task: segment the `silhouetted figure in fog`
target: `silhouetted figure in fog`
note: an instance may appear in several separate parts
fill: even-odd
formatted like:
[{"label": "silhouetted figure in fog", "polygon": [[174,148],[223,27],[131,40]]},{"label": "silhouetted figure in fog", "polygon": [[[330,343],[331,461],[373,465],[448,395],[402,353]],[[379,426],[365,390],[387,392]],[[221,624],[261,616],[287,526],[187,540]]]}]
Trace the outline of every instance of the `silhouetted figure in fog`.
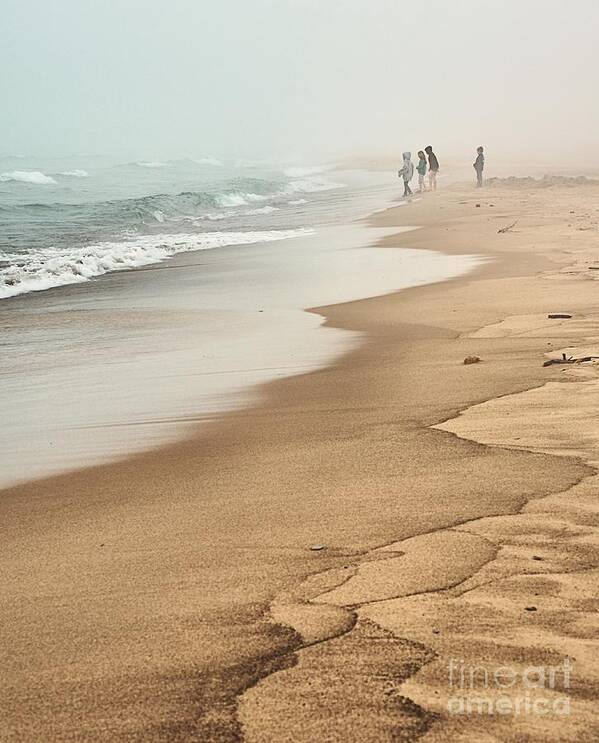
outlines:
[{"label": "silhouetted figure in fog", "polygon": [[425,149],[426,154],[428,155],[429,169],[429,187],[431,191],[435,191],[437,184],[437,176],[439,169],[439,163],[437,158],[433,151],[432,146],[428,145]]},{"label": "silhouetted figure in fog", "polygon": [[483,183],[483,174],[485,158],[484,155],[484,150],[482,146],[477,147],[477,156],[473,166],[476,172],[477,178],[477,187],[482,187]]}]

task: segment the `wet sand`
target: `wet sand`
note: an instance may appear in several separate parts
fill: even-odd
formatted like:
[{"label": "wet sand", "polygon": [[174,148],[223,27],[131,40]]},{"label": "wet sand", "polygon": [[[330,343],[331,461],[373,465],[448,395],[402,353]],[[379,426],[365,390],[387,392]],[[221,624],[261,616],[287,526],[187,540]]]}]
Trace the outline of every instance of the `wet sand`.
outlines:
[{"label": "wet sand", "polygon": [[319,302],[336,303],[382,294],[465,272],[476,259],[415,250],[373,249],[369,243],[398,229],[375,230],[358,223],[323,226],[291,239],[181,253],[164,262],[133,271],[114,272],[93,281],[20,296],[0,301],[0,325],[3,329],[2,388],[0,398],[4,419],[0,432],[0,489],[86,466],[101,464],[196,434],[199,423],[231,410],[248,406],[255,398],[255,390],[264,382],[325,367],[357,343],[357,334],[343,329],[321,327],[325,319],[303,309]]},{"label": "wet sand", "polygon": [[[31,483],[1,493],[4,554],[2,737],[8,740],[386,741],[399,740],[594,740],[597,736],[597,572],[599,549],[595,478],[597,455],[594,364],[542,367],[547,354],[598,347],[599,294],[590,265],[599,264],[597,186],[539,187],[515,184],[478,191],[457,187],[374,217],[377,226],[423,225],[420,231],[385,238],[382,244],[489,256],[491,260],[465,277],[368,300],[314,309],[329,325],[363,333],[363,343],[328,368],[264,385],[262,400],[252,408],[232,412],[186,440],[115,463]],[[574,658],[570,716],[449,715],[448,658],[494,667],[558,664],[566,653]],[[546,323],[546,313],[562,311],[574,317]],[[482,362],[465,367],[463,358],[474,353]],[[518,219],[517,227],[502,235],[496,231]]]}]

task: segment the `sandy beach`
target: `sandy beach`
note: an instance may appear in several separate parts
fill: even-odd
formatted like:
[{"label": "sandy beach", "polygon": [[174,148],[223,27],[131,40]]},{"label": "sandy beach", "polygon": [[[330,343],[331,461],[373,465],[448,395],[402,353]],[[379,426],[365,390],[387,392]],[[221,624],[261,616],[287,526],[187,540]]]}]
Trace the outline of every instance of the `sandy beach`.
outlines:
[{"label": "sandy beach", "polygon": [[[264,384],[256,403],[222,416],[180,441],[119,461],[4,489],[0,496],[3,538],[2,619],[3,689],[0,736],[3,740],[266,741],[591,741],[599,738],[599,621],[599,510],[597,499],[599,365],[595,362],[543,365],[548,359],[599,357],[598,183],[571,179],[515,180],[492,182],[482,191],[457,185],[371,217],[372,227],[396,230],[377,245],[483,256],[486,260],[465,276],[369,299],[311,309],[331,326],[361,334],[361,342],[328,367]],[[532,713],[463,714],[451,704],[456,695],[448,664],[494,672],[507,666],[515,678],[530,668],[562,667],[566,656],[574,663],[568,684],[524,686],[520,675],[509,689],[511,702],[529,692],[545,704]],[[483,692],[494,704],[507,690],[488,681]],[[466,356],[479,356],[480,362],[464,365]]]}]

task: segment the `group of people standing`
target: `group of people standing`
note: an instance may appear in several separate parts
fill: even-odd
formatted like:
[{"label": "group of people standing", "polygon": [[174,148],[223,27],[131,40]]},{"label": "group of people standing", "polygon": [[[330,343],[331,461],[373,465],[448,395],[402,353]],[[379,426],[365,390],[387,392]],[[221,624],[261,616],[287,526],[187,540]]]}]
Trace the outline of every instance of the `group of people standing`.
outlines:
[{"label": "group of people standing", "polygon": [[[435,191],[437,184],[437,177],[439,170],[439,161],[430,145],[423,150],[418,152],[418,156],[419,160],[415,170],[418,172],[418,192],[421,193],[426,190],[425,181],[425,176],[428,172],[429,190]],[[403,166],[398,172],[398,177],[403,178],[404,186],[404,196],[412,195],[412,191],[409,184],[413,177],[414,173],[414,165],[411,159],[411,152],[403,152]],[[477,148],[477,157],[473,165],[477,175],[477,186],[481,187],[483,183],[482,175],[484,167],[484,151],[482,146]]]},{"label": "group of people standing", "polygon": [[[425,182],[425,176],[428,169],[429,190],[433,191],[436,190],[437,175],[439,170],[439,163],[437,158],[433,151],[432,146],[428,145],[424,151],[418,151],[419,162],[416,168],[418,173],[419,193],[426,191]],[[413,193],[409,185],[414,175],[414,165],[411,160],[411,152],[403,152],[403,166],[398,172],[398,176],[403,178],[404,184],[404,196],[408,196]]]}]

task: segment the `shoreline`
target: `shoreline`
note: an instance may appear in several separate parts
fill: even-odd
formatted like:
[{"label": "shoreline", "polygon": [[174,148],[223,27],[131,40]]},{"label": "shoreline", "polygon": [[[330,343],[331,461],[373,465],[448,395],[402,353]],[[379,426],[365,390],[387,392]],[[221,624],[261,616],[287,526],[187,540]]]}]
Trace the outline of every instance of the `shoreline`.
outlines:
[{"label": "shoreline", "polygon": [[[368,246],[373,231],[357,223],[319,228],[317,232],[286,243],[255,243],[252,248],[231,246],[199,254],[190,252],[173,257],[167,266],[109,274],[86,286],[64,287],[46,295],[25,296],[0,306],[0,323],[5,326],[5,343],[12,353],[3,366],[5,424],[0,435],[0,488],[99,464],[108,463],[194,435],[198,424],[253,403],[260,385],[270,380],[326,366],[357,341],[350,332],[322,328],[323,319],[302,309],[315,303],[345,301],[384,293],[467,270],[474,258],[453,258],[430,252],[374,250]],[[374,236],[388,234],[391,230],[375,230]]]},{"label": "shoreline", "polygon": [[[384,603],[465,582],[490,562],[500,549],[490,549],[488,536],[456,534],[431,545],[426,536],[486,517],[518,514],[528,502],[573,488],[595,470],[576,459],[481,443],[430,427],[486,401],[516,395],[559,379],[561,371],[541,368],[543,345],[533,336],[467,337],[532,308],[541,313],[573,279],[553,279],[549,294],[537,274],[557,267],[545,249],[523,252],[520,234],[497,235],[497,227],[509,222],[518,196],[506,188],[482,192],[453,188],[406,207],[375,215],[371,222],[390,228],[405,218],[423,225],[422,230],[384,239],[380,245],[401,244],[463,254],[485,254],[495,258],[463,277],[402,290],[398,293],[310,310],[326,317],[325,325],[365,332],[364,342],[327,368],[266,384],[261,400],[252,409],[230,413],[196,437],[118,462],[2,491],[5,522],[13,539],[15,579],[7,587],[17,600],[8,621],[17,630],[11,652],[22,654],[35,636],[40,650],[27,656],[33,669],[27,679],[11,676],[13,697],[32,701],[30,730],[44,730],[57,714],[60,735],[71,729],[75,719],[63,702],[73,694],[86,711],[86,735],[152,739],[177,732],[188,738],[233,740],[243,727],[247,741],[279,740],[283,730],[296,740],[313,740],[323,719],[340,739],[352,729],[352,715],[361,715],[374,740],[387,740],[400,729],[417,737],[439,725],[424,684],[417,703],[384,696],[385,685],[399,694],[403,683],[433,657],[423,638],[408,641],[393,622],[398,608]],[[43,646],[50,640],[61,672],[51,690],[39,685],[47,670]],[[422,568],[435,551],[460,568],[451,573],[445,564]],[[594,301],[588,287],[570,304],[581,312]],[[482,363],[467,367],[460,362],[481,347]],[[315,708],[297,709],[297,694],[307,694]],[[174,693],[160,702],[166,680]],[[327,545],[324,551],[310,552],[313,543]],[[538,241],[537,225],[524,225]],[[552,221],[535,213],[528,221]],[[475,200],[486,203],[473,214]],[[411,549],[417,557],[405,567]]]}]

